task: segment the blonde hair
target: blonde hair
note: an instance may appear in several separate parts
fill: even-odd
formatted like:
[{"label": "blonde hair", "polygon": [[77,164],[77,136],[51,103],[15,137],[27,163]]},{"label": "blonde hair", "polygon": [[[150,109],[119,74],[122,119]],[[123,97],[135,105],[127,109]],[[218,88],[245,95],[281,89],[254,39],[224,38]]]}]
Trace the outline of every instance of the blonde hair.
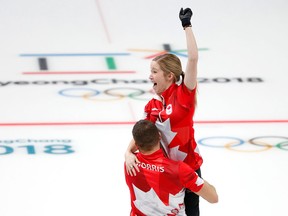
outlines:
[{"label": "blonde hair", "polygon": [[180,76],[184,76],[184,72],[182,70],[182,65],[180,60],[177,56],[173,54],[167,53],[168,54],[163,54],[155,57],[155,58],[151,60],[154,61],[158,63],[160,67],[163,71],[165,75],[169,75],[171,72],[174,76],[174,81],[177,82],[180,80]]}]

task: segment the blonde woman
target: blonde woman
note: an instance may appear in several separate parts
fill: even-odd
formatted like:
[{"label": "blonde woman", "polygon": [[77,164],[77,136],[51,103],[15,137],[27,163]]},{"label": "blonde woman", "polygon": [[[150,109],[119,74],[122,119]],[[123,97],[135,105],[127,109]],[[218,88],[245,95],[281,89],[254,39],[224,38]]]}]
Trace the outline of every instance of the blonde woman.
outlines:
[{"label": "blonde woman", "polygon": [[[152,121],[157,127],[161,134],[161,146],[166,155],[173,160],[186,162],[201,178],[201,172],[200,168],[203,162],[203,160],[200,154],[194,137],[193,118],[195,110],[196,102],[197,74],[198,50],[195,38],[192,30],[191,19],[193,13],[189,7],[185,9],[181,8],[179,15],[180,20],[185,33],[188,53],[188,58],[185,73],[183,72],[180,59],[175,55],[171,54],[166,54],[158,56],[151,61],[151,72],[149,78],[153,84],[153,89],[155,93],[155,97],[148,102],[143,110],[145,114],[144,119]],[[126,171],[128,175],[136,176],[139,171],[137,156],[133,153],[137,151],[134,138],[132,139],[125,153]],[[186,208],[186,214],[189,216],[199,216],[199,196],[187,189],[184,200]]]}]

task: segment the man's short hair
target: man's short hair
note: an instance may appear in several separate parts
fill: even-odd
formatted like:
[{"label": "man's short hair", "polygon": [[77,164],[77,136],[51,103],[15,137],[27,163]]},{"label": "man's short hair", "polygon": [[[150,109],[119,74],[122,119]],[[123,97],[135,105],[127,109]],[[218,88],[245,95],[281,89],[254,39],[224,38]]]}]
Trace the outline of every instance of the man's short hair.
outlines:
[{"label": "man's short hair", "polygon": [[160,139],[160,135],[158,130],[154,123],[148,120],[141,120],[137,122],[136,123],[132,130],[132,134],[136,144],[140,150],[147,151],[148,151],[152,150],[155,145],[157,145]]}]

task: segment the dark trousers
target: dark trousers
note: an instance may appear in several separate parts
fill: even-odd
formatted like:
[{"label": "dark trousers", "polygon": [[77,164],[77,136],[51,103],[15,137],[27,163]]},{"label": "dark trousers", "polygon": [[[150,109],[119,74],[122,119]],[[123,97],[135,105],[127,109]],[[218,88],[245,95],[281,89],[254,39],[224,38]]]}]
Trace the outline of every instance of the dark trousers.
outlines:
[{"label": "dark trousers", "polygon": [[[187,189],[186,190],[184,199],[185,207],[185,211],[187,216],[198,216],[200,215],[199,204],[199,196]],[[200,167],[196,172],[199,176],[200,178],[201,176],[201,172]]]}]

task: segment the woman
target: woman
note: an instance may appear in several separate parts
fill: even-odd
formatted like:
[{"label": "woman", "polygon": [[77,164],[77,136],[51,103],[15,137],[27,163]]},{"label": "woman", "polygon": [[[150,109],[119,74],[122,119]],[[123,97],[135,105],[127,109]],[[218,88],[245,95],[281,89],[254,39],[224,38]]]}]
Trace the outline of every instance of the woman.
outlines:
[{"label": "woman", "polygon": [[[153,84],[153,89],[156,94],[154,98],[149,101],[145,107],[145,118],[153,122],[161,132],[162,142],[162,147],[168,157],[174,160],[179,160],[183,161],[192,167],[198,174],[201,178],[200,166],[202,165],[203,160],[198,150],[194,137],[193,119],[196,103],[197,71],[198,49],[190,21],[193,13],[190,8],[181,9],[179,15],[185,33],[188,53],[188,58],[185,73],[183,73],[180,59],[176,56],[172,54],[166,54],[158,56],[151,61],[151,73],[149,77]],[[132,139],[125,154],[126,169],[129,175],[136,175],[136,171],[140,172],[137,166],[138,161],[133,153],[137,150],[134,139]],[[187,190],[185,196],[186,215],[193,216],[199,215],[199,196]]]}]

